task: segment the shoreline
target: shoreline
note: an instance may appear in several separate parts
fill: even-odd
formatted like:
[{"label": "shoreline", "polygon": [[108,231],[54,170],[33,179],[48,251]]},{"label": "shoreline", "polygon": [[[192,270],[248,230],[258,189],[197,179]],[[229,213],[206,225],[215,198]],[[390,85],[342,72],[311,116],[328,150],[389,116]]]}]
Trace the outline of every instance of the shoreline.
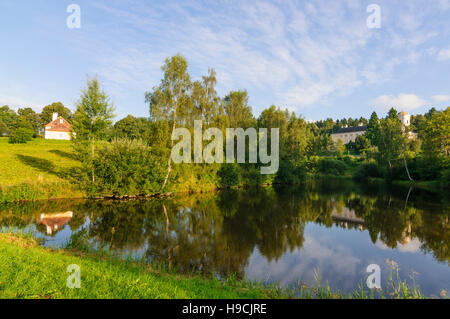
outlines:
[{"label": "shoreline", "polygon": [[[217,186],[207,189],[202,189],[186,191],[172,191],[168,192],[143,195],[136,195],[114,196],[110,195],[90,197],[85,194],[81,195],[84,192],[72,184],[64,182],[65,183],[38,184],[34,183],[25,183],[14,186],[0,187],[0,204],[17,204],[29,202],[42,201],[73,200],[71,199],[84,200],[131,200],[154,199],[161,199],[171,197],[177,195],[189,195],[199,193],[205,193],[216,192],[227,188],[222,188]],[[437,192],[445,194],[445,189],[441,184],[439,180],[425,181],[412,181],[398,180],[390,181],[380,178],[369,178],[362,180],[358,180],[355,182],[363,182],[373,184],[391,184],[406,187],[414,187],[433,192]],[[47,197],[48,194],[42,193],[36,196],[42,189],[50,185],[59,188],[68,186],[71,192],[75,196],[63,196],[59,193],[56,195]],[[347,175],[343,176],[325,175],[321,174],[315,175],[308,174],[306,178],[302,183],[307,183],[311,181],[328,179],[347,180],[354,180],[353,176]],[[266,187],[274,185],[294,185],[292,184],[265,183],[258,185],[249,185],[245,184],[231,187],[233,189],[237,189],[254,186],[262,187]],[[18,189],[27,189],[24,193],[33,194],[27,198],[19,196],[14,192]],[[8,192],[8,188],[13,190]]]}]

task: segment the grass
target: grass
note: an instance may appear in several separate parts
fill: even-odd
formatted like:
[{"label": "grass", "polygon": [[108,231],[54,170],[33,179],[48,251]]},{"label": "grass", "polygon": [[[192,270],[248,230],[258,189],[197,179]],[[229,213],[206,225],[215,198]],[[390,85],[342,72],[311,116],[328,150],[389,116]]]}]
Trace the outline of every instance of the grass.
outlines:
[{"label": "grass", "polygon": [[0,138],[0,182],[0,202],[7,202],[23,200],[31,200],[57,198],[65,198],[82,197],[83,193],[70,181],[71,172],[80,165],[74,158],[70,141],[47,140],[43,139],[35,139],[25,144],[8,144],[8,138]]},{"label": "grass", "polygon": [[[316,284],[309,287],[299,281],[296,286],[282,288],[279,283],[269,284],[260,281],[238,280],[233,274],[224,280],[209,278],[196,274],[177,274],[176,271],[141,261],[133,261],[130,256],[124,260],[103,250],[96,251],[75,237],[71,239],[65,249],[53,249],[40,247],[37,241],[30,232],[8,230],[0,234],[0,298],[102,298],[203,299],[278,298],[329,299],[371,299],[375,298],[400,299],[420,299],[425,298],[416,286],[411,287],[399,278],[398,265],[391,261],[386,261],[392,270],[385,290],[366,290],[362,282],[359,289],[349,294],[333,292],[328,283],[322,286],[319,271],[315,272]],[[68,265],[79,265],[81,272],[81,287],[71,289],[66,286],[69,275]],[[445,291],[440,296],[447,298]]]},{"label": "grass", "polygon": [[[155,271],[151,267],[127,260],[120,260],[104,255],[62,250],[52,250],[40,247],[35,239],[8,234],[0,234],[0,298],[137,298],[160,298],[169,299],[211,298],[215,299],[224,298],[269,298],[268,292],[262,289],[244,287],[236,282],[223,282],[216,279],[207,279],[197,275],[178,275]],[[79,265],[81,272],[81,289],[75,288],[71,289],[67,287],[67,278],[71,275],[67,271],[67,267],[72,264]]]},{"label": "grass", "polygon": [[0,139],[0,165],[3,169],[0,170],[0,186],[15,186],[24,183],[32,183],[37,182],[52,183],[65,181],[68,173],[75,167],[80,165],[74,158],[70,141],[47,140],[39,138],[31,141],[25,144],[10,144],[5,136]]}]

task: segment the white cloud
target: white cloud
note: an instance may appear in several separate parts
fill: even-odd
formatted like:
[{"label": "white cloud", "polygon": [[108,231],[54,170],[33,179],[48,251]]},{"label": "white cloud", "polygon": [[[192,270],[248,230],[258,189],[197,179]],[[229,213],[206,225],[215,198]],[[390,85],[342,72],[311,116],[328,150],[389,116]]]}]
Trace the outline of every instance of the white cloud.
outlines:
[{"label": "white cloud", "polygon": [[431,98],[435,101],[438,102],[445,102],[450,100],[450,95],[435,95]]},{"label": "white cloud", "polygon": [[437,59],[438,57],[438,60],[442,61],[449,60],[450,58],[450,47],[449,47],[445,49],[441,49],[438,54]]},{"label": "white cloud", "polygon": [[[411,253],[415,253],[419,252],[422,245],[422,244],[416,237],[409,242],[404,244],[398,242],[397,249],[401,252]],[[379,248],[383,250],[392,250],[392,248],[388,247],[385,243],[380,240],[378,240],[375,245]]]},{"label": "white cloud", "polygon": [[[441,36],[442,30],[428,27],[429,16],[436,12],[413,2],[403,7],[383,5],[383,28],[378,31],[369,30],[365,24],[365,5],[355,1],[332,2],[310,1],[301,2],[285,1],[276,4],[261,0],[254,1],[230,3],[220,1],[210,6],[197,2],[182,2],[166,4],[136,2],[125,7],[113,2],[106,4],[91,4],[95,9],[106,12],[112,19],[106,23],[96,21],[95,30],[104,31],[96,35],[89,34],[89,41],[80,37],[80,43],[72,46],[79,48],[94,59],[94,70],[117,92],[126,96],[129,87],[133,87],[136,91],[149,90],[159,82],[161,75],[160,67],[166,57],[179,52],[188,59],[191,74],[196,79],[210,67],[215,67],[217,74],[219,94],[224,95],[230,90],[248,89],[251,103],[256,111],[271,104],[296,110],[329,101],[335,96],[344,96],[365,85],[382,84],[402,75],[401,66],[419,63],[426,54],[445,59],[447,53],[439,47],[430,49],[430,42]],[[406,99],[406,106],[410,109],[425,101],[407,95],[401,97],[401,102]],[[447,1],[442,0],[439,5],[446,7]],[[392,100],[388,95],[383,99]]]},{"label": "white cloud", "polygon": [[396,108],[398,110],[403,110],[408,111],[416,109],[425,105],[428,103],[427,101],[414,94],[406,94],[402,93],[397,95],[383,95],[379,97],[372,101],[372,104],[379,109],[383,110],[387,110],[392,107]]}]

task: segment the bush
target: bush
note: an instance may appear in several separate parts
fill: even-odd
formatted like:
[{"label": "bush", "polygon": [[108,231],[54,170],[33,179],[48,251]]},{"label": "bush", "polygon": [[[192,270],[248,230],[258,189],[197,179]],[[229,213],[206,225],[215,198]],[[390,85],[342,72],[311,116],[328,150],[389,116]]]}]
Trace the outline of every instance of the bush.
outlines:
[{"label": "bush", "polygon": [[304,180],[306,175],[306,169],[302,166],[297,165],[297,166],[290,162],[281,162],[280,165],[279,169],[275,178],[274,181],[275,184],[295,184],[300,182]]},{"label": "bush", "polygon": [[220,179],[219,183],[220,187],[227,188],[239,185],[240,175],[240,168],[238,164],[232,163],[234,164],[230,164],[226,163],[228,164],[223,164],[217,173]]},{"label": "bush", "polygon": [[93,162],[95,177],[95,184],[89,183],[88,190],[89,194],[96,193],[118,196],[127,196],[146,195],[153,194],[159,191],[165,176],[165,168],[161,161],[152,154],[150,147],[138,140],[117,139],[107,144],[97,152],[97,155]]},{"label": "bush", "polygon": [[262,175],[259,167],[249,167],[247,166],[243,168],[242,177],[242,183],[246,185],[259,185],[263,184],[263,175]]},{"label": "bush", "polygon": [[367,163],[363,163],[356,171],[354,175],[355,180],[356,179],[364,179],[372,177],[373,178],[380,178],[384,175],[382,171],[379,167],[375,162],[369,162]]},{"label": "bush", "polygon": [[413,176],[420,180],[436,180],[441,177],[441,173],[444,169],[445,166],[439,158],[432,158],[418,157],[411,163],[408,162],[408,166],[410,167],[410,171],[412,172]]},{"label": "bush", "polygon": [[318,166],[319,172],[324,174],[331,175],[336,175],[336,176],[344,174],[348,167],[347,166],[343,161],[333,159],[329,158],[324,158],[319,161]]},{"label": "bush", "polygon": [[13,133],[9,138],[9,143],[14,144],[27,143],[27,142],[32,140],[33,132],[29,129],[21,127],[21,128],[16,129]]}]

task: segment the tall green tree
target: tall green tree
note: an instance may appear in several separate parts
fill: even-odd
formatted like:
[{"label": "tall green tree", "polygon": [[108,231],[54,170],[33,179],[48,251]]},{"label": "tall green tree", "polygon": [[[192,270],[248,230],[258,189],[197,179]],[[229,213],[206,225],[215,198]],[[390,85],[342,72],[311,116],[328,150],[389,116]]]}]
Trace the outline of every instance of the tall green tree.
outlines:
[{"label": "tall green tree", "polygon": [[140,140],[148,142],[151,128],[151,124],[147,118],[137,118],[129,114],[128,116],[118,121],[114,125],[113,136],[117,138],[125,138],[133,140]]},{"label": "tall green tree", "polygon": [[245,129],[256,125],[256,121],[252,113],[251,106],[248,105],[248,94],[246,90],[242,91],[233,91],[228,94],[224,99],[224,108],[225,112],[228,117],[229,121],[229,127],[234,128],[241,128]]},{"label": "tall green tree", "polygon": [[34,136],[38,135],[41,128],[41,120],[39,114],[37,114],[32,108],[26,107],[28,108],[19,108],[17,112],[19,117],[19,126],[28,128],[32,131]]},{"label": "tall green tree", "polygon": [[[189,94],[191,87],[191,83],[190,76],[187,70],[188,66],[187,60],[179,54],[166,59],[162,67],[163,77],[159,86],[154,88],[152,92],[146,92],[146,101],[150,106],[150,119],[155,122],[162,121],[170,122],[172,127],[172,133],[175,129],[177,124],[187,126],[191,123],[186,123],[186,117],[191,111],[191,102]],[[164,189],[167,183],[172,169],[171,164],[171,157],[169,153],[167,173],[160,190]],[[170,137],[170,146],[173,147],[173,141]]]},{"label": "tall green tree", "polygon": [[6,105],[1,107],[0,108],[0,121],[1,121],[5,124],[8,129],[9,132],[13,131],[18,125],[19,120],[19,116],[17,114],[13,109],[9,108],[10,107]]},{"label": "tall green tree", "polygon": [[378,117],[376,112],[373,112],[367,125],[367,129],[365,133],[365,135],[369,141],[371,145],[376,146],[378,146],[380,135],[380,125],[379,123],[380,121]]},{"label": "tall green tree", "polygon": [[433,112],[430,116],[424,129],[424,141],[423,146],[425,153],[428,157],[433,157],[444,156],[448,157],[450,154],[450,106],[445,111],[439,112]]},{"label": "tall green tree", "polygon": [[41,125],[45,125],[52,121],[52,116],[54,112],[58,113],[58,115],[63,117],[65,119],[70,122],[73,116],[72,111],[68,108],[63,105],[63,103],[59,102],[55,102],[51,104],[46,106],[42,109],[42,110],[40,114],[41,121]]},{"label": "tall green tree", "polygon": [[73,131],[73,140],[75,148],[84,155],[83,159],[86,165],[91,167],[91,178],[93,183],[95,183],[95,177],[94,166],[91,165],[95,157],[95,142],[105,137],[106,132],[111,125],[114,114],[114,108],[107,94],[101,89],[97,76],[87,80],[87,88],[83,90],[80,98],[76,105],[76,110],[74,115],[72,127]]}]

